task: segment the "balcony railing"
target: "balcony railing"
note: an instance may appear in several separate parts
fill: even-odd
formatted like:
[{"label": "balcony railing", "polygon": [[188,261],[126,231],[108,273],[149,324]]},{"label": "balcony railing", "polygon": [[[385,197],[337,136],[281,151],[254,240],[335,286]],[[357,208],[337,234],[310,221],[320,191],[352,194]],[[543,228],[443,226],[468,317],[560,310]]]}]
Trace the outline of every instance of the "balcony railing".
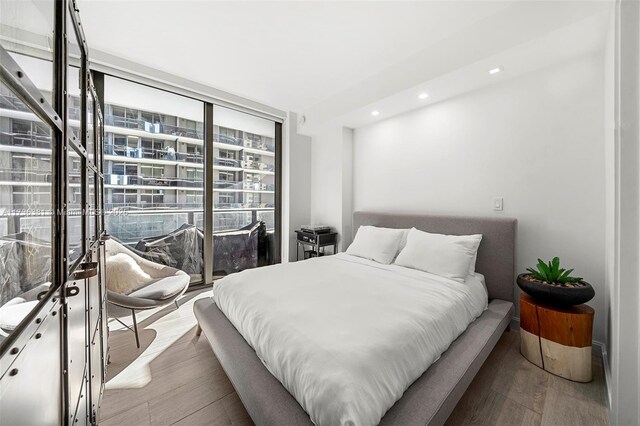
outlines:
[{"label": "balcony railing", "polygon": [[239,160],[232,159],[226,158],[215,158],[214,161],[214,165],[224,166],[229,167],[234,167],[241,168],[243,163]]},{"label": "balcony railing", "polygon": [[203,155],[199,153],[189,153],[175,152],[174,150],[162,149],[140,148],[135,148],[110,144],[105,144],[104,149],[105,154],[130,158],[139,158],[186,162],[199,164],[203,164]]},{"label": "balcony railing", "polygon": [[[148,203],[138,202],[131,202],[129,203],[123,202],[121,203],[105,203],[105,211],[112,211],[117,210],[131,212],[131,211],[160,210],[176,211],[187,210],[203,210],[203,203],[176,203],[154,202]],[[274,208],[274,203],[222,203],[214,202],[214,209],[223,210],[236,210],[259,209],[269,210]]]},{"label": "balcony railing", "polygon": [[159,187],[201,188],[203,187],[203,179],[193,179],[178,177],[148,177],[136,175],[105,174],[104,179],[104,183],[108,185],[135,185]]},{"label": "balcony railing", "polygon": [[275,171],[275,165],[261,162],[253,161],[242,161],[242,168],[256,170],[271,171]]},{"label": "balcony railing", "polygon": [[225,135],[218,134],[214,134],[213,137],[213,141],[216,142],[231,145],[238,146],[242,146],[243,144],[241,139]]},{"label": "balcony railing", "polygon": [[243,139],[242,142],[242,146],[259,150],[267,151],[271,152],[275,152],[275,146],[273,143],[269,143],[265,141],[255,141],[248,139]]},{"label": "balcony railing", "polygon": [[269,209],[274,208],[274,203],[214,203],[214,209]]},{"label": "balcony railing", "polygon": [[275,184],[268,184],[260,182],[244,182],[243,189],[247,190],[260,191],[274,191],[275,189]]},{"label": "balcony railing", "polygon": [[105,124],[117,127],[140,130],[152,133],[186,137],[196,139],[203,139],[203,136],[202,132],[195,129],[191,129],[158,122],[154,123],[142,120],[126,117],[111,115],[107,115],[105,119]]},{"label": "balcony railing", "polygon": [[68,119],[72,120],[76,120],[79,121],[81,117],[81,109],[78,107],[68,107],[67,112]]},{"label": "balcony railing", "polygon": [[273,143],[269,143],[265,141],[255,141],[248,139],[237,138],[225,135],[214,134],[214,142],[217,142],[232,145],[239,146],[261,150],[271,152],[275,152],[275,146]]},{"label": "balcony railing", "polygon": [[239,190],[242,189],[246,190],[263,191],[275,191],[275,184],[267,184],[260,182],[233,181],[214,181],[214,188],[219,189],[228,189],[230,190],[235,189]]},{"label": "balcony railing", "polygon": [[0,133],[0,144],[6,145],[36,148],[51,149],[51,139],[50,135],[46,135],[30,132],[8,132],[4,131]]},{"label": "balcony railing", "polygon": [[239,189],[237,190],[243,189],[243,181],[214,181],[214,188],[221,189]]},{"label": "balcony railing", "polygon": [[19,170],[4,168],[0,168],[0,181],[33,183],[51,183],[52,179],[51,170]]},{"label": "balcony railing", "polygon": [[[186,162],[199,164],[203,164],[203,155],[200,153],[188,153],[176,152],[172,150],[162,149],[140,148],[135,148],[119,145],[105,144],[104,149],[106,155],[110,155],[131,158],[138,158]],[[219,157],[214,159],[214,165],[230,167],[243,168],[252,170],[275,171],[275,166],[272,164],[254,161],[244,161],[233,159]]]},{"label": "balcony railing", "polygon": [[182,210],[203,210],[203,203],[168,203],[164,202],[150,203],[136,202],[128,203],[124,202],[120,203],[116,202],[117,203],[105,203],[104,205],[106,211],[122,210],[129,211],[159,210],[179,211]]},{"label": "balcony railing", "polygon": [[28,107],[18,98],[12,94],[0,94],[0,109],[5,109],[25,112],[30,111]]}]

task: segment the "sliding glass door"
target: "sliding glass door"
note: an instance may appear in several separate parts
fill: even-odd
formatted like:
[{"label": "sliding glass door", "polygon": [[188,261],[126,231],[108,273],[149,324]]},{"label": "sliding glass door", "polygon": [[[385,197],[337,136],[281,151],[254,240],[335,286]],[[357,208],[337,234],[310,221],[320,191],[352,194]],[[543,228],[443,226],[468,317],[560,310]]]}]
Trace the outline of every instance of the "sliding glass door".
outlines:
[{"label": "sliding glass door", "polygon": [[212,177],[213,219],[212,227],[213,239],[213,276],[218,277],[250,268],[275,263],[276,234],[279,230],[276,219],[276,175],[278,171],[276,165],[276,122],[221,106],[214,105],[213,110]]},{"label": "sliding glass door", "polygon": [[203,119],[204,103],[164,91],[106,75],[105,86],[104,198],[107,230],[118,242],[129,247],[145,258],[180,269],[190,274],[193,282],[202,282],[204,269],[202,253],[203,237]]},{"label": "sliding glass door", "polygon": [[[214,278],[247,269],[279,262],[279,166],[280,144],[282,127],[280,123],[226,107],[210,104],[144,85],[111,76],[104,76],[105,120],[104,169],[105,176],[103,193],[106,212],[106,229],[116,240],[149,260],[181,269],[191,275],[192,283],[209,282]],[[206,133],[204,123],[212,120],[211,132]]]}]

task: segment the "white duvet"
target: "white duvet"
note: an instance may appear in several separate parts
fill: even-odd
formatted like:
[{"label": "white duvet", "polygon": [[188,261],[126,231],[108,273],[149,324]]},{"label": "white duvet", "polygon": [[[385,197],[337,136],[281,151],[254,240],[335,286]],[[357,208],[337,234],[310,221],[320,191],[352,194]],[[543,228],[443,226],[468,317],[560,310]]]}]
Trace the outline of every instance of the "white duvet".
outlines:
[{"label": "white duvet", "polygon": [[256,352],[268,369],[298,401],[316,425],[376,425],[388,409],[401,397],[403,393],[448,347],[487,306],[487,294],[480,275],[470,276],[462,283],[423,272],[393,265],[384,265],[344,254],[244,271],[225,277],[214,285],[214,299],[217,305]]}]

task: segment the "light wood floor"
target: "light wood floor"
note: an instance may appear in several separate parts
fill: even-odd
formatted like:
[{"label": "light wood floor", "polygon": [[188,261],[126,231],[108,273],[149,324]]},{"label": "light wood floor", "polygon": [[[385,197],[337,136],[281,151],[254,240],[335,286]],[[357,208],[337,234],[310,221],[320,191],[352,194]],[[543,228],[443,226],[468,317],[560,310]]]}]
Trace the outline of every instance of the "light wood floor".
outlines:
[{"label": "light wood floor", "polygon": [[[251,425],[251,421],[218,361],[213,354],[204,334],[199,339],[195,338],[195,321],[192,306],[196,299],[210,296],[210,290],[186,294],[181,301],[179,310],[172,305],[162,309],[138,314],[142,349],[136,349],[133,333],[124,329],[116,322],[110,322],[110,347],[111,361],[108,371],[106,389],[100,412],[101,426],[123,425]],[[460,425],[609,425],[602,365],[598,358],[593,358],[594,380],[587,384],[574,383],[547,373],[525,360],[519,353],[519,332],[511,331],[504,334],[447,422],[447,426]],[[131,324],[130,318],[122,318],[126,323]]]}]

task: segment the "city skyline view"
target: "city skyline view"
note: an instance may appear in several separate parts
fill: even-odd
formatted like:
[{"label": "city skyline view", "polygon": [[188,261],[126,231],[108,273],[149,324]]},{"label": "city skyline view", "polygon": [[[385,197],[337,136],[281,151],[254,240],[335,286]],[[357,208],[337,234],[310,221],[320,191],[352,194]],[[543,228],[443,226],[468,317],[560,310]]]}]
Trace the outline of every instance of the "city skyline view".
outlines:
[{"label": "city skyline view", "polygon": [[[205,177],[203,136],[204,108],[201,102],[106,75],[104,114],[104,151],[93,154],[94,144],[92,137],[86,138],[89,158],[99,155],[103,161],[104,185],[103,192],[105,229],[115,238],[133,248],[143,240],[165,236],[189,224],[204,231],[204,181]],[[213,234],[222,234],[237,231],[259,221],[265,222],[268,234],[275,232],[275,128],[273,122],[224,107],[215,105],[212,149],[213,167],[211,171],[213,184]],[[11,235],[25,232],[40,241],[51,242],[51,131],[22,102],[15,94],[3,86],[0,92],[0,235]],[[68,158],[67,210],[71,260],[75,259],[82,238],[81,213],[83,209],[81,187],[83,177],[81,159],[74,150],[70,150]],[[70,66],[69,79],[68,114],[72,138],[80,138],[79,122],[82,108],[79,93],[73,90],[73,82],[79,80],[79,69]],[[43,77],[46,62],[15,53],[15,58],[31,71],[45,96],[51,96],[51,89]],[[85,208],[95,213],[98,208],[93,175],[87,174],[89,191]],[[92,133],[93,107],[87,101],[88,133]],[[94,222],[90,220],[90,234],[95,232]],[[217,247],[216,254],[220,255],[222,247]]]}]

